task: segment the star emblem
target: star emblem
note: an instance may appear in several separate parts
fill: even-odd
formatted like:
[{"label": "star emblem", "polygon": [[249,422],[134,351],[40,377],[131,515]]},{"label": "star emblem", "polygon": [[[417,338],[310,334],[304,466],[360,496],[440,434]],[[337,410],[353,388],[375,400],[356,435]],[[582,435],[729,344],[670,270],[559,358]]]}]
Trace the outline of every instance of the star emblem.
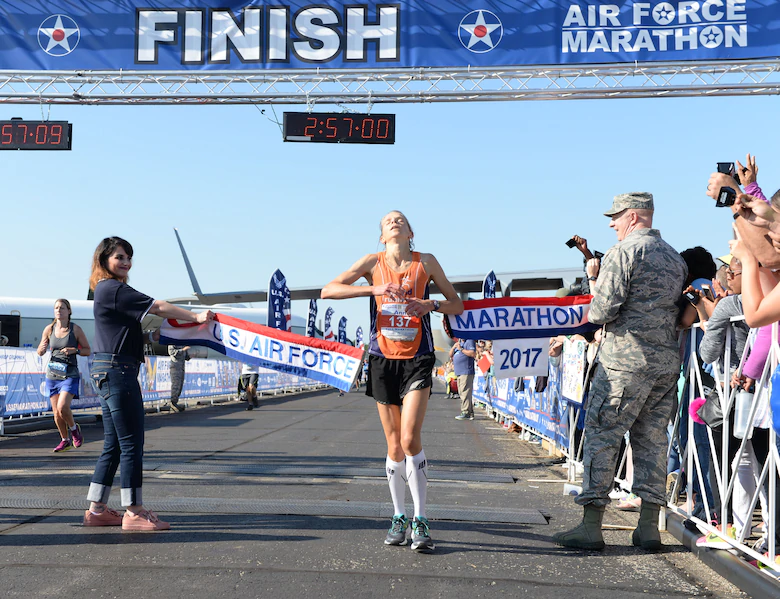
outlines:
[{"label": "star emblem", "polygon": [[80,40],[80,29],[74,20],[66,15],[57,14],[47,17],[41,24],[38,30],[38,41],[41,48],[48,54],[52,56],[64,56],[71,53],[76,47]]},{"label": "star emblem", "polygon": [[458,31],[459,39],[466,49],[474,53],[485,53],[494,49],[502,39],[503,33],[503,26],[499,18],[492,12],[485,10],[476,10],[467,14],[460,23]]}]

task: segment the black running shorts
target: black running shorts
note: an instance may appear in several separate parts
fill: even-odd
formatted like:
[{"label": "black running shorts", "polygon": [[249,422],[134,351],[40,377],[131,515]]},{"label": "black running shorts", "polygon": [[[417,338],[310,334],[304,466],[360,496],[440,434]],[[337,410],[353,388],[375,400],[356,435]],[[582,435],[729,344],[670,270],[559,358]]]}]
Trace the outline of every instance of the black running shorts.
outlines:
[{"label": "black running shorts", "polygon": [[369,354],[369,363],[366,395],[372,397],[380,404],[402,406],[404,396],[411,391],[428,388],[432,386],[432,372],[435,365],[435,353],[431,353],[408,359],[389,359]]}]

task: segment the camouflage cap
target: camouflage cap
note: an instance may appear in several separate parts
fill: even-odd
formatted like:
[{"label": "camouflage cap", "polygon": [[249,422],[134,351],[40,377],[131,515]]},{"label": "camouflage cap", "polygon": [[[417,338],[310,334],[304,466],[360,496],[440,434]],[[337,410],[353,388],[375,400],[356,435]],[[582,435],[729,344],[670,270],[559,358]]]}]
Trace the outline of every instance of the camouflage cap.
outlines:
[{"label": "camouflage cap", "polygon": [[627,209],[635,209],[654,210],[653,197],[651,193],[643,192],[632,192],[615,196],[610,210],[604,213],[606,216],[610,217]]}]

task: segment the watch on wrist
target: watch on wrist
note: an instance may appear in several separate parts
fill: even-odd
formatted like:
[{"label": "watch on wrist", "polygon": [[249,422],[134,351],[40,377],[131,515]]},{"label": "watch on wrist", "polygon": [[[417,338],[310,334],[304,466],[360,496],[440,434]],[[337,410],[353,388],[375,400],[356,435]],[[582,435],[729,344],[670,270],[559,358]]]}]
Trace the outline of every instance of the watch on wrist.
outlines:
[{"label": "watch on wrist", "polygon": [[597,281],[598,277],[594,276],[589,276],[588,279],[590,281]]},{"label": "watch on wrist", "polygon": [[437,300],[432,300],[433,304],[433,311],[434,311],[438,312],[440,307],[440,302]]}]

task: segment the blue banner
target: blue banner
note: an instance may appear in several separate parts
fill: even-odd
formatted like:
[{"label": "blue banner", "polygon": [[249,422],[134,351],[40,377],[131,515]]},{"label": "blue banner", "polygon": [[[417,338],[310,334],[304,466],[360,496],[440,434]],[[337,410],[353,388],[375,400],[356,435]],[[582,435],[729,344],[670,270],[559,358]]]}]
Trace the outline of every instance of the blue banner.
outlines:
[{"label": "blue banner", "polygon": [[474,67],[768,58],[780,55],[780,3],[776,0],[714,0],[683,2],[618,0],[609,3],[541,0],[537,2],[419,0],[399,0],[392,3],[325,0],[121,0],[42,0],[34,2],[3,2],[0,6],[0,70],[256,70],[260,69]]},{"label": "blue banner", "polygon": [[356,330],[355,335],[355,346],[357,347],[361,347],[362,349],[363,343],[363,332],[362,327],[358,326]]},{"label": "blue banner", "polygon": [[547,387],[542,391],[536,391],[537,377],[525,377],[521,390],[516,383],[517,379],[509,379],[497,380],[492,377],[484,378],[479,372],[474,381],[474,399],[511,418],[516,422],[530,427],[562,447],[567,448],[569,444],[569,424],[567,416],[568,401],[561,396],[561,373],[560,368],[550,366]]},{"label": "blue banner", "polygon": [[335,341],[336,337],[332,329],[331,322],[334,311],[332,307],[328,307],[325,314],[325,319],[324,323],[323,336],[325,340],[331,341]]},{"label": "blue banner", "polygon": [[310,299],[306,332],[306,336],[311,337],[316,337],[316,327],[317,305],[317,299]]},{"label": "blue banner", "polygon": [[483,282],[483,299],[488,299],[496,297],[497,282],[497,277],[492,269],[486,276]]},{"label": "blue banner", "polygon": [[347,317],[341,317],[339,321],[338,330],[338,342],[347,344],[347,336],[346,332],[347,322]]},{"label": "blue banner", "polygon": [[[44,360],[31,349],[1,348],[0,353],[0,416],[8,417],[51,411],[50,399],[46,396]],[[231,360],[193,359],[186,362],[185,376],[181,398],[228,396],[235,395],[242,364]],[[168,400],[171,392],[170,357],[146,356],[139,370],[138,380],[144,402]],[[79,397],[72,400],[71,406],[73,410],[99,407],[99,401],[89,376],[92,358],[78,356],[78,363],[80,375]],[[293,374],[276,372],[260,367],[258,391],[266,391],[294,387],[312,386],[316,382]]]},{"label": "blue banner", "polygon": [[281,271],[277,269],[270,278],[268,294],[267,326],[288,332],[291,328],[290,291],[286,283],[286,279]]}]

